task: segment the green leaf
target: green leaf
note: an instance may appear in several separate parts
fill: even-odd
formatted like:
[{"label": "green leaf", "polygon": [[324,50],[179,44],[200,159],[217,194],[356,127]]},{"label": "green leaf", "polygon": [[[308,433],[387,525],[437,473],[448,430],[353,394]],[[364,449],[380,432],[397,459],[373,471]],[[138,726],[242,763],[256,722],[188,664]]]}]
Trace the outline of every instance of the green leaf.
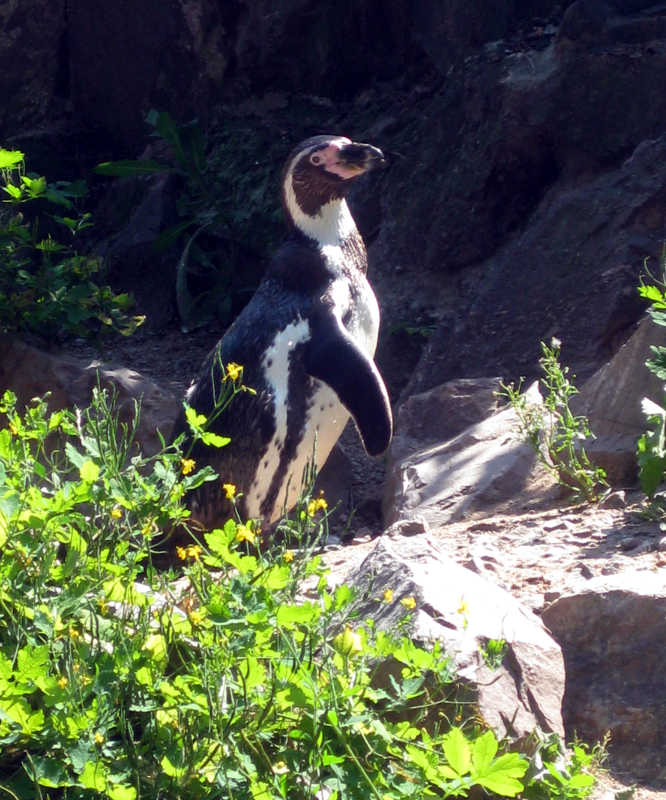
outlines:
[{"label": "green leaf", "polygon": [[132,786],[128,786],[120,784],[116,785],[110,784],[107,786],[106,793],[111,800],[135,800],[137,795],[136,789]]},{"label": "green leaf", "polygon": [[32,179],[25,175],[21,176],[21,180],[28,190],[28,193],[31,198],[36,198],[41,196],[46,190],[47,186],[47,182],[44,176]]},{"label": "green leaf", "polygon": [[444,737],[443,746],[444,754],[450,766],[461,776],[466,774],[470,771],[471,765],[471,756],[469,743],[463,733],[459,728],[455,727]]},{"label": "green leaf", "polygon": [[8,184],[2,187],[5,192],[18,201],[22,196],[23,192],[21,188],[12,184]]},{"label": "green leaf", "polygon": [[95,173],[107,176],[116,177],[131,177],[161,173],[172,171],[170,166],[151,160],[119,160],[117,161],[100,163],[94,169]]},{"label": "green leaf", "polygon": [[320,608],[312,603],[308,602],[298,605],[280,606],[277,611],[276,618],[277,624],[282,627],[290,628],[296,625],[308,624],[319,618],[320,614]]},{"label": "green leaf", "polygon": [[63,763],[54,759],[39,756],[35,754],[31,756],[31,768],[32,775],[39,785],[51,788],[55,788],[70,785],[74,785],[72,779],[68,776]]},{"label": "green leaf", "polygon": [[190,406],[186,405],[185,412],[186,420],[194,432],[200,432],[205,424],[207,420],[206,416],[198,413],[197,411]]},{"label": "green leaf", "polygon": [[471,755],[474,771],[478,773],[482,772],[490,766],[497,752],[498,744],[495,735],[490,729],[480,736],[473,742]]},{"label": "green leaf", "polygon": [[591,774],[584,773],[573,774],[568,783],[570,787],[576,789],[583,789],[591,786],[595,783],[595,779]]},{"label": "green leaf", "polygon": [[18,667],[18,671],[22,680],[34,680],[47,672],[50,659],[48,645],[31,647],[27,646],[19,651],[17,661]]},{"label": "green leaf", "polygon": [[100,471],[99,466],[92,461],[86,460],[81,465],[79,469],[81,481],[92,483],[99,477]]},{"label": "green leaf", "polygon": [[101,762],[88,761],[85,765],[79,777],[80,784],[85,788],[94,790],[100,793],[104,793],[107,787],[106,766]]},{"label": "green leaf", "polygon": [[231,440],[229,437],[222,436],[209,431],[203,433],[201,436],[201,440],[205,445],[212,446],[219,448],[223,447],[229,444]]},{"label": "green leaf", "polygon": [[264,572],[257,580],[257,584],[265,587],[272,592],[282,589],[289,585],[292,579],[290,567],[286,565],[274,565]]},{"label": "green leaf", "polygon": [[0,148],[0,169],[11,169],[22,163],[24,160],[24,153],[17,150],[12,151]]},{"label": "green leaf", "polygon": [[528,767],[528,761],[518,753],[506,753],[494,760],[481,775],[474,776],[477,783],[491,791],[504,796],[513,797],[524,789],[522,782],[518,779],[523,777]]}]

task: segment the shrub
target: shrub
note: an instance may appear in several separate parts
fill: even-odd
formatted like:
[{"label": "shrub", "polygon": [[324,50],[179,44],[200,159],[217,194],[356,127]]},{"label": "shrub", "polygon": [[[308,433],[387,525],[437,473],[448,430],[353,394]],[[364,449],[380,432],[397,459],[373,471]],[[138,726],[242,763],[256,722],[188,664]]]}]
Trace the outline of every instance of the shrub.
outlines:
[{"label": "shrub", "polygon": [[[663,483],[666,470],[666,409],[648,397],[642,399],[642,409],[646,416],[649,429],[637,440],[637,456],[641,488],[653,502],[653,509],[659,513],[663,513],[664,499],[655,497],[659,488]],[[645,277],[649,280],[647,284],[642,277],[638,289],[640,296],[650,302],[648,313],[655,324],[662,327],[666,326],[666,250],[661,259],[661,279],[654,277],[645,266]],[[666,347],[653,345],[651,349],[653,357],[646,361],[647,368],[661,380],[666,382]]]},{"label": "shrub", "polygon": [[543,405],[531,403],[521,391],[522,379],[517,386],[501,384],[500,395],[507,399],[516,412],[521,433],[533,448],[540,463],[553,474],[557,481],[575,497],[590,502],[596,501],[608,488],[604,470],[590,462],[582,442],[593,437],[587,418],[573,413],[569,406],[569,399],[579,391],[569,378],[569,368],[561,365],[559,360],[561,343],[554,338],[550,346],[541,341],[542,357],[538,360],[544,375],[540,382],[543,392]]},{"label": "shrub", "polygon": [[97,256],[82,254],[74,245],[80,233],[91,225],[90,214],[76,211],[76,204],[85,194],[84,183],[58,182],[50,185],[45,178],[26,174],[23,152],[0,150],[0,181],[5,207],[0,213],[0,328],[6,332],[33,333],[45,338],[67,335],[93,337],[112,330],[127,335],[133,332],[144,318],[127,314],[133,302],[127,294],[115,294],[109,286],[97,284],[97,280],[103,272],[103,261]]}]

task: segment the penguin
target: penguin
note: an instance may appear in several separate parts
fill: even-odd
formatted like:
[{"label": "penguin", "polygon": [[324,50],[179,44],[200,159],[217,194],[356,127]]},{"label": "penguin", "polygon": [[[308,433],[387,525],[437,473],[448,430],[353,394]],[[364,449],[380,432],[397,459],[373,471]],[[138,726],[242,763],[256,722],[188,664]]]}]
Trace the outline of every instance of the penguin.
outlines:
[{"label": "penguin", "polygon": [[[237,507],[244,518],[272,524],[295,505],[302,490],[304,471],[313,458],[318,471],[323,465],[350,417],[354,420],[368,455],[379,456],[388,448],[392,435],[392,415],[387,388],[374,362],[380,319],[378,303],[366,276],[368,255],[345,198],[351,186],[361,176],[386,164],[381,150],[369,144],[354,142],[344,136],[322,135],[303,140],[290,154],[282,171],[281,198],[289,234],[272,258],[253,297],[208,356],[186,393],[185,403],[207,417],[212,412],[226,366],[231,363],[243,366],[242,383],[253,391],[238,392],[224,413],[217,417],[208,429],[231,439],[227,446],[215,449],[196,442],[190,452],[198,467],[210,464],[220,479],[206,483],[188,495],[192,518],[209,530],[224,524],[232,510],[221,485],[231,483],[237,490]],[[184,452],[191,444],[183,409],[174,427],[173,438],[185,433]]]}]

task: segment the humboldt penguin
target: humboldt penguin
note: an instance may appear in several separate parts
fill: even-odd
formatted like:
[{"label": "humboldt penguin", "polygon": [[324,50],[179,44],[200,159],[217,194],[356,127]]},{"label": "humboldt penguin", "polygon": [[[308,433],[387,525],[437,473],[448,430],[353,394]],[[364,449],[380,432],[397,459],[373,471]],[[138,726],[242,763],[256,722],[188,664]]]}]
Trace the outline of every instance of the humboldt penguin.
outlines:
[{"label": "humboldt penguin", "polygon": [[[339,136],[319,135],[300,143],[288,158],[282,174],[282,201],[289,234],[273,257],[254,296],[204,362],[202,369],[186,393],[186,403],[199,413],[209,416],[219,395],[224,366],[231,363],[243,366],[243,383],[255,392],[240,392],[208,429],[232,439],[226,447],[215,448],[196,443],[191,453],[198,467],[210,464],[219,475],[218,481],[206,483],[188,497],[193,518],[209,529],[223,524],[232,512],[221,484],[232,483],[241,497],[238,503],[242,516],[272,523],[296,504],[301,491],[304,470],[315,454],[316,470],[322,467],[351,415],[368,454],[375,457],[386,451],[392,437],[392,416],[387,390],[373,359],[377,343],[380,317],[377,300],[366,278],[367,252],[344,196],[358,177],[386,164],[380,149]],[[186,433],[184,449],[188,449],[188,429],[183,412],[175,424],[174,436]]]}]

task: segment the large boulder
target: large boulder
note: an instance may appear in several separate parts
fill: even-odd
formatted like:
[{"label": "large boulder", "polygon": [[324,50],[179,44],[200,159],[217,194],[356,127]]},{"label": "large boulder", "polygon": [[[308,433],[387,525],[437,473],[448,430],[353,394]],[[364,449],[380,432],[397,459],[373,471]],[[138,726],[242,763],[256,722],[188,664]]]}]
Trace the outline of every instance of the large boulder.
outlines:
[{"label": "large boulder", "polygon": [[53,410],[64,408],[85,408],[91,403],[93,390],[98,386],[116,394],[116,405],[121,423],[133,423],[136,403],[140,403],[140,416],[136,439],[145,455],[155,454],[161,447],[159,433],[168,438],[180,404],[178,399],[135,371],[94,362],[86,365],[75,359],[47,353],[10,336],[0,337],[0,393],[10,389],[21,403],[27,403],[34,397],[41,397],[47,394],[49,407]]},{"label": "large boulder", "polygon": [[[510,406],[466,428],[453,438],[427,445],[389,463],[383,504],[384,522],[388,525],[402,518],[422,517],[433,527],[457,521],[475,512],[486,511],[520,495],[535,470],[535,453],[520,435],[516,413]],[[528,402],[537,403],[541,401],[535,383],[528,393]],[[405,437],[398,439],[398,448],[405,444]]]},{"label": "large boulder", "polygon": [[[563,734],[561,714],[564,674],[561,652],[539,619],[503,590],[444,556],[428,537],[419,536],[408,538],[384,536],[378,540],[358,568],[344,581],[369,599],[360,603],[359,611],[362,617],[371,616],[380,628],[394,631],[399,630],[406,612],[401,600],[414,597],[416,606],[406,630],[413,639],[423,642],[439,640],[445,652],[452,657],[461,681],[471,690],[474,701],[484,722],[493,728],[497,736],[523,740],[536,729]],[[490,640],[506,643],[506,651],[500,664],[488,664],[482,653]],[[394,597],[386,603],[383,592],[389,587]]]},{"label": "large boulder", "polygon": [[646,360],[652,357],[651,346],[655,345],[666,346],[666,329],[654,324],[649,317],[645,317],[632,335],[611,360],[602,366],[581,388],[580,393],[572,398],[570,405],[574,412],[587,417],[596,439],[585,443],[586,452],[594,462],[605,469],[609,482],[615,486],[628,486],[635,482],[637,474],[636,441],[647,428],[647,419],[641,408],[641,401],[646,397],[660,404],[664,402],[664,383],[645,366]]},{"label": "large boulder", "polygon": [[666,789],[666,755],[663,744],[666,739],[664,645],[666,638],[666,570],[658,572],[636,571],[589,580],[577,591],[561,597],[543,611],[542,619],[562,648],[566,671],[566,686],[563,708],[564,720],[568,737],[576,735],[591,743],[601,740],[610,731],[609,749],[613,768]]}]

